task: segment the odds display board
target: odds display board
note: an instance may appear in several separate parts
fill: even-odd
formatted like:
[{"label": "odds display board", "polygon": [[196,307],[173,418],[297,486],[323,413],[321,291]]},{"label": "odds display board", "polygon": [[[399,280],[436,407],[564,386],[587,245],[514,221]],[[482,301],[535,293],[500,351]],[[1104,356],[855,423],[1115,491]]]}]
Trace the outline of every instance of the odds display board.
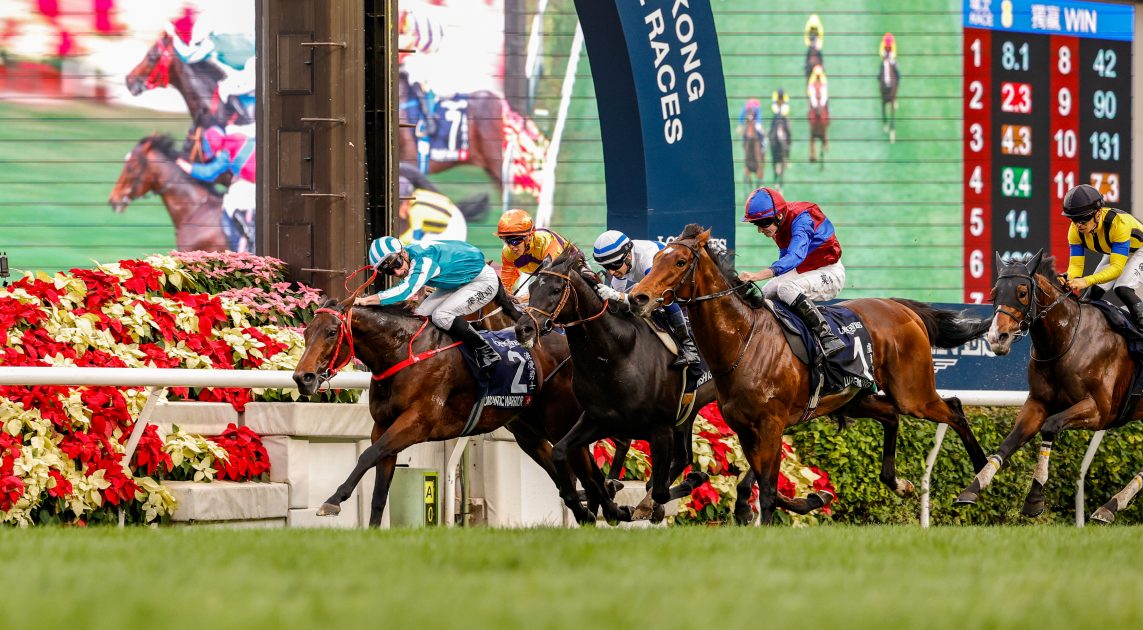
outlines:
[{"label": "odds display board", "polygon": [[1068,220],[1060,215],[1062,198],[1071,187],[1087,182],[1100,190],[1110,206],[1122,207],[1131,201],[1131,84],[1134,11],[1133,5],[1092,2],[1017,0],[963,0],[964,301],[971,303],[986,303],[993,283],[994,251],[1005,257],[1027,255],[1043,248],[1062,262],[1067,260]]}]

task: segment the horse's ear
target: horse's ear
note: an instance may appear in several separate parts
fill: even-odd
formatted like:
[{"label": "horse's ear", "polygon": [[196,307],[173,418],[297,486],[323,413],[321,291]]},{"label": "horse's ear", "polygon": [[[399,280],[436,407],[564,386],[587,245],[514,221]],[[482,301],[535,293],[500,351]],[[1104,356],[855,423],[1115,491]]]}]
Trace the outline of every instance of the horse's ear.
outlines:
[{"label": "horse's ear", "polygon": [[577,270],[582,279],[592,286],[600,285],[601,281],[598,275],[585,265]]},{"label": "horse's ear", "polygon": [[711,229],[708,228],[697,236],[696,242],[699,247],[705,246],[711,235]]},{"label": "horse's ear", "polygon": [[994,251],[995,259],[995,269],[998,271],[1005,267],[1005,262],[1001,255],[999,251]]},{"label": "horse's ear", "polygon": [[1029,275],[1034,275],[1039,267],[1041,261],[1044,253],[1042,248],[1025,263],[1025,267]]}]

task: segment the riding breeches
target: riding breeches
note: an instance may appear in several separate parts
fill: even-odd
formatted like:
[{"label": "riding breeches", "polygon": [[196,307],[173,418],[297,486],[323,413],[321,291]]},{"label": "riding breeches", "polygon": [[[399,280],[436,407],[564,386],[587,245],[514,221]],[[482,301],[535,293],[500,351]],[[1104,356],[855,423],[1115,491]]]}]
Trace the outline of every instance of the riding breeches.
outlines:
[{"label": "riding breeches", "polygon": [[[1139,249],[1128,257],[1125,263],[1123,271],[1119,277],[1097,286],[1109,292],[1117,287],[1126,286],[1138,292],[1143,286],[1143,249]],[[1094,271],[1098,272],[1110,265],[1110,255],[1104,255]]]},{"label": "riding breeches", "polygon": [[228,242],[228,246],[231,251],[256,253],[256,191],[255,184],[246,180],[236,180],[230,186],[223,200],[223,212],[220,218],[221,225]]},{"label": "riding breeches", "polygon": [[468,284],[453,290],[438,289],[423,300],[416,310],[416,314],[429,317],[435,325],[445,330],[450,328],[455,318],[474,313],[491,301],[496,294],[499,283],[498,275],[491,266],[485,265],[482,271]]},{"label": "riding breeches", "polygon": [[829,265],[802,273],[792,270],[769,280],[762,288],[763,295],[770,299],[776,299],[788,305],[793,303],[800,294],[813,301],[823,301],[835,298],[845,285],[845,269],[840,261]]}]

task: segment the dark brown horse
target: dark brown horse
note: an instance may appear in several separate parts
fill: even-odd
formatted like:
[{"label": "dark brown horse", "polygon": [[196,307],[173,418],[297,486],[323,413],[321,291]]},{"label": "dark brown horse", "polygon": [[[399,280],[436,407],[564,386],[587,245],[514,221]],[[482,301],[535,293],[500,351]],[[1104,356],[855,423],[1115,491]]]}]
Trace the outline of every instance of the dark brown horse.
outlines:
[{"label": "dark brown horse", "polygon": [[115,212],[122,213],[132,201],[150,193],[156,193],[162,198],[174,226],[177,249],[181,251],[201,250],[208,251],[224,251],[229,248],[221,226],[222,208],[222,197],[206,185],[182,171],[176,163],[178,155],[171,137],[160,134],[152,134],[138,142],[127,156],[117,181],[107,200]]},{"label": "dark brown horse", "polygon": [[[564,328],[573,359],[575,395],[585,409],[582,418],[555,447],[554,458],[559,462],[579,449],[605,437],[614,436],[629,439],[648,439],[652,450],[651,501],[645,507],[659,519],[667,502],[685,496],[708,479],[704,473],[693,472],[676,488],[668,487],[692,461],[691,428],[698,410],[716,398],[712,381],[698,387],[692,400],[683,401],[684,371],[670,367],[674,356],[644,319],[633,315],[625,305],[610,304],[598,296],[594,287],[600,280],[589,270],[580,249],[569,245],[554,262],[539,268],[530,289],[529,304],[516,326],[517,338],[526,345],[536,344],[540,335],[558,326]],[[754,517],[747,500],[750,494],[749,484],[741,502],[743,518]],[[620,514],[607,512],[612,506],[603,506],[609,519],[620,519]]]},{"label": "dark brown horse", "polygon": [[[482,90],[467,95],[467,158],[459,161],[429,161],[428,173],[437,173],[462,164],[469,164],[481,168],[498,188],[502,188],[506,178],[503,152],[504,132],[504,114],[508,104],[502,97],[490,91]],[[416,117],[410,116],[410,111],[420,106],[412,94],[406,73],[402,71],[399,75],[400,124],[405,125],[411,123]],[[418,164],[417,139],[414,127],[402,127],[399,131],[399,161],[414,165]]]},{"label": "dark brown horse", "polygon": [[775,113],[772,117],[768,135],[770,143],[775,185],[780,190],[784,180],[784,174],[789,162],[790,149],[792,142],[792,138],[788,118],[780,113]]},{"label": "dark brown horse", "polygon": [[[361,454],[356,467],[319,510],[319,516],[338,515],[341,503],[348,499],[365,473],[373,467],[377,470],[369,523],[379,527],[398,453],[416,444],[490,432],[502,426],[512,432],[521,448],[557,483],[574,475],[584,486],[593,507],[604,494],[604,480],[586,448],[572,454],[568,461],[572,471],[558,470],[551,457],[551,443],[561,438],[580,416],[581,409],[572,392],[568,345],[562,338],[533,351],[539,384],[531,403],[523,408],[485,407],[473,426],[465,426],[478,396],[477,386],[454,341],[445,332],[429,324],[425,318],[410,315],[403,306],[351,306],[352,297],[339,305],[329,302],[317,312],[305,329],[305,349],[293,376],[301,394],[309,395],[355,356],[374,374],[369,391],[370,412],[374,422],[372,445]],[[580,523],[595,523],[594,510],[583,507],[573,487],[566,503]]]},{"label": "dark brown horse", "polygon": [[895,121],[897,109],[897,96],[900,77],[897,63],[890,51],[886,50],[883,54],[880,69],[878,76],[881,96],[881,104],[884,132],[889,133],[890,143],[895,143]]},{"label": "dark brown horse", "polygon": [[[810,162],[818,161],[824,169],[826,151],[828,147],[828,129],[830,121],[828,102],[823,102],[816,106],[811,105],[808,110],[808,118],[810,130],[809,158]],[[819,142],[821,147],[819,156],[816,150]],[[812,83],[807,89],[813,89]]]},{"label": "dark brown horse", "polygon": [[[1112,331],[1102,313],[1096,307],[1080,303],[1058,280],[1051,259],[1040,252],[1028,259],[1006,262],[997,255],[998,277],[991,296],[997,312],[986,339],[996,355],[1007,355],[1014,341],[1029,333],[1032,347],[1028,370],[1029,396],[1019,412],[1013,428],[989,462],[957,499],[957,504],[974,504],[1006,460],[1039,432],[1042,439],[1032,485],[1022,510],[1025,516],[1037,516],[1046,509],[1042,490],[1047,482],[1051,450],[1058,432],[1069,429],[1102,430],[1117,427],[1143,416],[1136,400],[1122,416],[1132,382],[1134,369],[1124,338]],[[1122,490],[1091,516],[1095,521],[1112,522],[1117,512],[1128,505],[1143,483],[1143,471]]]},{"label": "dark brown horse", "polygon": [[762,184],[764,176],[765,156],[763,147],[765,135],[760,132],[761,126],[758,120],[758,109],[747,109],[743,125],[744,178],[744,182],[747,192],[752,191]]},{"label": "dark brown horse", "polygon": [[219,97],[218,85],[225,77],[222,70],[209,62],[185,63],[176,53],[171,35],[164,32],[148,51],[144,57],[126,76],[126,85],[131,94],[137,96],[147,90],[165,87],[175,88],[182,96],[189,112],[192,116],[202,111],[207,111],[224,124],[251,124],[253,120],[249,112],[234,97],[223,103]]},{"label": "dark brown horse", "polygon": [[[712,369],[723,416],[739,436],[745,454],[759,480],[762,523],[771,522],[776,505],[801,515],[830,503],[832,495],[817,492],[806,498],[786,498],[777,493],[782,434],[802,419],[810,399],[808,370],[787,344],[776,317],[766,308],[754,309],[736,292],[747,285],[739,282],[727,256],[716,262],[716,255],[707,247],[711,232],[693,224],[657,255],[651,272],[629,292],[636,310],[647,313],[659,304],[677,301],[687,306],[698,347]],[[899,417],[903,414],[950,425],[958,433],[977,471],[985,465],[984,455],[967,422],[957,398],[942,399],[936,391],[930,346],[955,347],[986,332],[989,322],[966,321],[957,314],[917,302],[894,299],[858,299],[841,303],[858,315],[871,337],[873,358],[872,373],[885,394],[872,395],[850,388],[822,398],[812,416],[837,415],[878,420],[885,429],[881,480],[901,497],[913,494],[913,484],[895,476],[895,454]]]}]

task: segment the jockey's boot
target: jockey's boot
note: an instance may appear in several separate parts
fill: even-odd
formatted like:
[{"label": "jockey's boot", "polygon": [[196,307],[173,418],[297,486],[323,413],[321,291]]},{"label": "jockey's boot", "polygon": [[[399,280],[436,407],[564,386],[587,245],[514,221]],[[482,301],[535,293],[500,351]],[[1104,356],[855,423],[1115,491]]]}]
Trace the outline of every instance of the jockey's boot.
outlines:
[{"label": "jockey's boot", "polygon": [[1143,331],[1143,303],[1133,288],[1125,286],[1121,286],[1114,289],[1115,293],[1124,303],[1127,307],[1131,315],[1132,322],[1138,330]]},{"label": "jockey's boot", "polygon": [[827,357],[831,357],[845,348],[844,343],[836,336],[815,304],[803,295],[799,295],[791,307],[802,319],[817,337],[821,345],[823,354]]},{"label": "jockey's boot", "polygon": [[470,323],[463,318],[458,316],[453,321],[447,332],[455,339],[461,341],[473,351],[478,367],[484,369],[491,367],[501,360],[499,355],[477,331],[471,327]]},{"label": "jockey's boot", "polygon": [[430,102],[430,98],[420,83],[416,82],[410,82],[410,91],[416,100],[424,122],[424,130],[426,137],[431,138],[436,134],[437,128],[437,121],[435,115],[434,108]]},{"label": "jockey's boot", "polygon": [[685,366],[700,363],[700,357],[695,343],[687,325],[683,324],[672,328],[672,332],[679,345],[679,353],[671,367],[681,367],[685,368]]}]

